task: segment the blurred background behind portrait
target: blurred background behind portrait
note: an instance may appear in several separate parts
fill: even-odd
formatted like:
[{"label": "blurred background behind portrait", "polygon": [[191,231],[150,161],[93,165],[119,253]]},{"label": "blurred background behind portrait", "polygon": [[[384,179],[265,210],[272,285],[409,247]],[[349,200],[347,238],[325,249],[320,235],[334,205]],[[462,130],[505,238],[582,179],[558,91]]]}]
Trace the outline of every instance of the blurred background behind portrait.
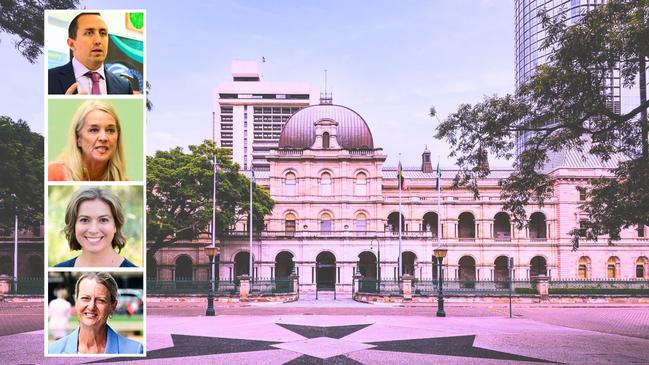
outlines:
[{"label": "blurred background behind portrait", "polygon": [[[139,267],[143,267],[143,231],[144,227],[143,216],[144,207],[142,186],[101,186],[111,191],[118,196],[121,202],[124,221],[121,231],[126,243],[119,254]],[[79,256],[81,251],[71,251],[66,237],[62,231],[65,225],[65,212],[73,193],[82,187],[76,186],[49,186],[48,197],[48,223],[47,227],[48,241],[48,266],[52,266]]]}]

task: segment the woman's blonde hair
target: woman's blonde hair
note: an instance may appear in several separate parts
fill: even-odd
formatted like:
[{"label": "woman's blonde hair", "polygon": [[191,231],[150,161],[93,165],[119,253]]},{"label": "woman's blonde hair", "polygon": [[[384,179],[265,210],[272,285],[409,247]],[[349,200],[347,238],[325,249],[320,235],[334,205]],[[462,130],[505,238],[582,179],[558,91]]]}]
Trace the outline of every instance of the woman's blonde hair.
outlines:
[{"label": "woman's blonde hair", "polygon": [[110,273],[106,272],[86,272],[81,275],[78,279],[75,285],[75,301],[77,301],[79,297],[79,287],[81,282],[85,279],[93,281],[103,285],[108,289],[110,296],[109,300],[111,305],[118,302],[119,295],[117,282]]},{"label": "woman's blonde hair", "polygon": [[81,149],[78,145],[78,140],[86,118],[89,113],[96,110],[109,114],[116,121],[117,135],[116,149],[108,162],[108,166],[99,181],[127,181],[124,154],[123,141],[120,122],[116,112],[112,105],[104,101],[98,100],[88,100],[81,105],[76,111],[70,125],[68,136],[68,142],[63,151],[58,157],[58,161],[64,163],[66,170],[66,180],[79,181],[88,180],[89,173],[83,162],[83,157]]}]

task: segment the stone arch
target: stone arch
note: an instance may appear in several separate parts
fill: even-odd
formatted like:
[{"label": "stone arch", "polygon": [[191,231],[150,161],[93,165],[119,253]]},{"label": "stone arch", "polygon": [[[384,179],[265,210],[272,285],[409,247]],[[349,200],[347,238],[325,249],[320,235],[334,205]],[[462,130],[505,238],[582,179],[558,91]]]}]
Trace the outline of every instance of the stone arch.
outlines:
[{"label": "stone arch", "polygon": [[[243,275],[247,275],[251,276],[250,271],[250,253],[245,250],[241,250],[235,254],[233,258],[234,270],[235,277]],[[254,266],[254,255],[253,257],[253,268]]]},{"label": "stone arch", "polygon": [[319,177],[319,190],[321,196],[331,196],[333,192],[333,173],[327,169],[320,172]]},{"label": "stone arch", "polygon": [[296,195],[297,191],[297,173],[293,170],[289,170],[284,173],[284,194],[288,196],[292,196]]},{"label": "stone arch", "polygon": [[501,241],[511,241],[511,226],[510,219],[509,215],[505,212],[498,212],[494,217],[494,239]]},{"label": "stone arch", "polygon": [[[389,228],[390,231],[395,233],[399,231],[399,217],[400,213],[398,212],[393,212],[388,215],[387,220]],[[403,214],[401,214],[401,228],[402,232],[405,231],[405,218]]]},{"label": "stone arch", "polygon": [[536,240],[543,239],[547,239],[547,222],[545,214],[541,212],[535,212],[531,214],[529,221],[529,238],[533,240],[538,239]]},{"label": "stone arch", "polygon": [[474,288],[476,279],[476,262],[474,258],[468,255],[465,255],[460,258],[458,262],[458,278],[460,282],[461,287],[466,288]]},{"label": "stone arch", "polygon": [[402,275],[408,274],[414,276],[415,274],[415,268],[417,261],[417,256],[414,252],[410,251],[403,251],[402,253],[402,257],[401,261],[402,269],[401,268]]},{"label": "stone arch", "polygon": [[355,176],[354,186],[355,195],[358,196],[363,196],[367,195],[368,176],[369,176],[366,171],[356,171],[354,176]]},{"label": "stone arch", "polygon": [[154,256],[147,255],[147,280],[157,280],[157,268],[158,264]]},{"label": "stone arch", "polygon": [[362,251],[358,256],[359,260],[358,261],[358,265],[359,271],[362,276],[366,278],[375,279],[377,278],[377,260],[376,256],[373,252],[369,251]]},{"label": "stone arch", "polygon": [[336,257],[332,252],[328,251],[321,251],[316,257],[316,285],[318,289],[332,290],[335,288],[336,280]]},{"label": "stone arch", "polygon": [[545,257],[538,255],[540,256],[534,256],[530,261],[530,278],[541,275],[547,275],[547,261]]},{"label": "stone arch", "polygon": [[291,252],[283,250],[278,253],[275,257],[275,278],[280,279],[284,279],[289,277],[293,273],[294,265],[294,256]]},{"label": "stone arch", "polygon": [[432,238],[437,238],[438,230],[438,212],[428,212],[424,214],[422,221],[422,231],[431,232]]},{"label": "stone arch", "polygon": [[363,232],[367,231],[367,227],[368,215],[365,211],[357,211],[354,216],[355,217],[354,222],[354,227],[355,231],[359,232]]},{"label": "stone arch", "polygon": [[501,287],[507,287],[506,283],[510,278],[508,265],[509,257],[504,255],[501,255],[495,259],[494,264],[494,281],[498,282]]},{"label": "stone arch", "polygon": [[458,238],[463,239],[476,239],[475,230],[475,219],[474,215],[470,212],[462,212],[458,217]]},{"label": "stone arch", "polygon": [[177,256],[175,260],[175,281],[193,281],[193,262],[190,256],[185,254],[180,254],[182,255]]}]

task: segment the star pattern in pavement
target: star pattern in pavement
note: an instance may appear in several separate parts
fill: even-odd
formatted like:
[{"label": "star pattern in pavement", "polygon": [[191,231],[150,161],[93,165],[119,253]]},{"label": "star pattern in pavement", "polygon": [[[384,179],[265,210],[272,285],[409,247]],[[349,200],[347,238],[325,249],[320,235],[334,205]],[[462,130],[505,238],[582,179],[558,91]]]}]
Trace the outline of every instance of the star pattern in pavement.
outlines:
[{"label": "star pattern in pavement", "polygon": [[[552,361],[482,348],[474,346],[475,335],[437,337],[362,343],[354,342],[359,345],[372,346],[372,350],[406,353],[424,354],[473,358],[522,361],[544,363],[553,363]],[[148,351],[146,357],[119,358],[120,361],[132,361],[156,359],[182,358],[218,354],[251,352],[258,351],[275,350],[289,344],[293,344],[298,341],[284,341],[276,342],[253,340],[171,334],[173,346],[156,350]],[[306,338],[303,342],[308,343],[313,340],[322,339],[329,341],[336,341],[347,342],[343,338],[358,331],[372,326],[372,324],[362,324],[339,326],[313,326],[278,323],[275,324]],[[307,351],[300,351],[299,347],[289,350],[304,354],[286,363],[291,365],[310,364],[335,364],[346,365],[359,364],[359,362],[341,354],[315,356]],[[102,363],[114,361],[116,358],[89,362],[92,363]]]}]

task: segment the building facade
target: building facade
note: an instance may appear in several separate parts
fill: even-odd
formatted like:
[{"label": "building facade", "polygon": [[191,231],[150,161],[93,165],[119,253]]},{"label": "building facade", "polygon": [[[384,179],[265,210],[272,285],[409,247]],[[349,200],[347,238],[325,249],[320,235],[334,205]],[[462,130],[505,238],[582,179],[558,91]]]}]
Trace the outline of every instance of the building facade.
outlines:
[{"label": "building facade", "polygon": [[[253,277],[263,278],[286,277],[295,269],[299,276],[301,290],[314,290],[316,286],[335,286],[338,291],[351,291],[352,276],[356,270],[368,277],[388,279],[398,276],[399,247],[402,247],[402,271],[423,280],[434,278],[433,249],[437,247],[439,234],[443,246],[449,249],[444,268],[446,278],[465,280],[496,280],[506,278],[508,257],[514,258],[514,279],[523,280],[538,275],[548,275],[553,278],[649,278],[649,253],[646,227],[633,227],[623,230],[621,241],[609,247],[604,237],[598,242],[581,241],[578,251],[572,251],[570,231],[578,227],[584,217],[578,207],[584,198],[575,187],[587,185],[591,179],[610,174],[611,165],[565,152],[554,154],[546,168],[556,180],[555,191],[543,207],[531,206],[527,208],[529,223],[524,229],[516,229],[502,208],[499,180],[511,174],[513,170],[493,169],[490,175],[479,181],[480,197],[476,200],[471,191],[450,187],[457,170],[443,169],[440,194],[436,189],[436,173],[431,165],[430,151],[424,149],[419,166],[404,168],[405,188],[400,191],[397,186],[397,168],[383,166],[387,156],[375,146],[369,126],[358,113],[341,105],[321,104],[302,109],[289,118],[280,135],[278,146],[267,155],[270,170],[256,173],[257,183],[268,190],[276,205],[271,215],[267,217],[265,231],[253,234]],[[157,252],[155,257],[156,279],[171,280],[179,276],[205,281],[208,277],[208,260],[202,250],[209,240],[182,243]],[[231,278],[248,273],[249,241],[246,227],[238,226],[222,243],[218,269],[220,278]]]},{"label": "building facade", "polygon": [[213,139],[219,147],[228,148],[232,153],[233,161],[238,163],[242,169],[268,170],[269,166],[264,156],[269,153],[271,148],[276,147],[282,127],[290,116],[302,108],[317,102],[316,95],[307,83],[276,83],[263,81],[259,65],[253,61],[234,60],[232,64],[232,81],[219,84],[214,91],[213,120]]}]

